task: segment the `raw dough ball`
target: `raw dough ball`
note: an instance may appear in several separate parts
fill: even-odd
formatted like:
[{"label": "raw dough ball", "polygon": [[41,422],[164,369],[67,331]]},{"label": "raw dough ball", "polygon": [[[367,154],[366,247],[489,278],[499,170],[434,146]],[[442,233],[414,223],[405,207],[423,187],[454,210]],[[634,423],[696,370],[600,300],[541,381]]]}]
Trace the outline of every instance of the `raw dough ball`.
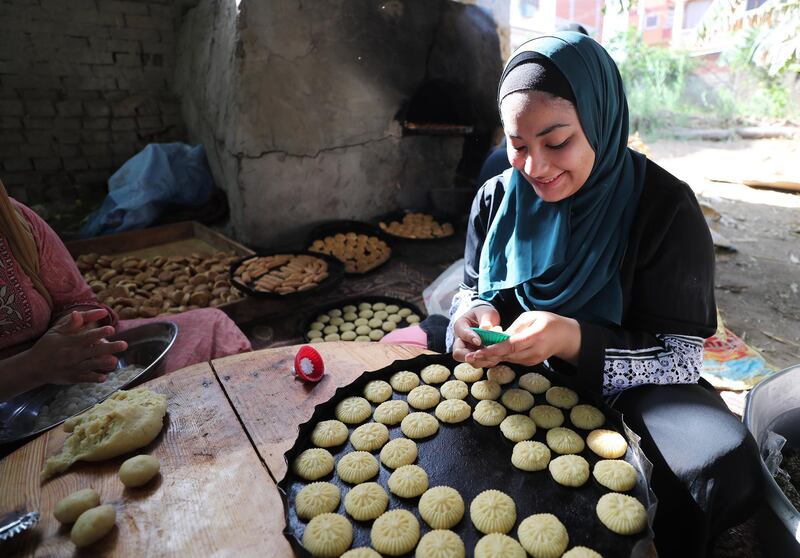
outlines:
[{"label": "raw dough ball", "polygon": [[60,522],[65,524],[75,522],[82,513],[92,508],[99,506],[100,502],[99,496],[95,490],[91,488],[87,488],[73,493],[59,501],[56,506],[54,512],[55,518]]},{"label": "raw dough ball", "polygon": [[530,516],[523,520],[518,527],[518,537],[523,547],[535,558],[557,558],[562,556],[569,543],[568,533],[564,525],[552,514],[544,513]]},{"label": "raw dough ball", "polygon": [[582,457],[578,455],[563,455],[553,459],[548,466],[552,479],[563,486],[576,487],[582,486],[589,479],[590,469],[588,462]]},{"label": "raw dough ball", "polygon": [[354,312],[347,312],[343,315],[343,319],[348,322],[354,322],[357,318],[358,320],[358,315]]},{"label": "raw dough ball", "polygon": [[466,383],[460,380],[450,380],[441,385],[440,391],[442,395],[445,399],[464,399],[468,396],[469,390]]},{"label": "raw dough ball", "polygon": [[604,414],[594,406],[586,404],[582,404],[572,407],[570,413],[570,420],[575,427],[586,430],[590,430],[598,428],[604,424],[605,420]]},{"label": "raw dough ball", "polygon": [[353,484],[359,484],[377,475],[380,467],[374,456],[367,452],[363,451],[356,451],[347,454],[342,457],[336,465],[336,469],[339,476],[343,481]]},{"label": "raw dough ball", "polygon": [[386,321],[381,325],[381,329],[387,333],[395,330],[397,326],[397,324],[391,321]]},{"label": "raw dough ball", "polygon": [[352,517],[359,521],[366,521],[375,519],[385,512],[389,502],[389,497],[385,490],[378,484],[374,482],[368,482],[357,485],[349,491],[345,497],[344,504],[346,512]]},{"label": "raw dough ball", "polygon": [[360,342],[370,342],[372,341],[370,337],[366,335],[360,335],[356,337],[355,341]]},{"label": "raw dough ball", "polygon": [[370,422],[357,427],[350,436],[351,443],[354,449],[369,452],[379,450],[389,439],[389,432],[387,427],[383,424],[374,422]]},{"label": "raw dough ball", "polygon": [[514,442],[519,442],[532,438],[536,431],[535,423],[527,415],[515,414],[506,417],[500,424],[500,429],[506,438]]},{"label": "raw dough ball", "polygon": [[372,408],[367,400],[361,397],[349,397],[336,404],[335,413],[337,419],[346,424],[357,424],[362,422],[368,418],[372,412]]},{"label": "raw dough ball", "polygon": [[545,397],[549,404],[564,409],[570,409],[578,403],[578,394],[569,388],[558,386],[547,389]]},{"label": "raw dough ball", "polygon": [[318,331],[322,331],[325,326],[322,322],[315,321],[310,324],[309,329],[313,331],[315,330]]},{"label": "raw dough ball", "polygon": [[311,440],[315,446],[323,448],[333,447],[341,444],[345,442],[348,436],[348,430],[345,424],[337,420],[325,420],[316,424],[311,435]]},{"label": "raw dough ball", "polygon": [[371,328],[378,328],[382,327],[383,322],[381,319],[375,318],[371,318],[368,322],[368,326]]},{"label": "raw dough ball", "polygon": [[309,342],[312,343],[320,343],[324,342],[324,339],[320,337],[318,338],[311,338]]},{"label": "raw dough ball", "polygon": [[389,425],[394,425],[400,423],[405,416],[409,414],[409,406],[405,401],[399,400],[389,400],[379,405],[375,410],[373,415],[374,421]]},{"label": "raw dough ball", "polygon": [[632,489],[636,484],[638,475],[635,468],[630,464],[623,460],[601,460],[596,463],[593,471],[593,475],[600,484],[611,490],[618,492],[625,492]]},{"label": "raw dough ball", "polygon": [[369,310],[372,308],[372,304],[367,302],[363,302],[358,305],[358,310],[362,311],[365,310]]},{"label": "raw dough ball", "polygon": [[531,409],[529,416],[533,419],[537,426],[546,429],[554,428],[562,425],[564,421],[564,413],[559,409],[549,405],[539,405]]},{"label": "raw dough ball", "polygon": [[354,324],[350,323],[344,323],[339,326],[339,331],[342,332],[350,332],[354,330],[356,326]]},{"label": "raw dough ball", "polygon": [[387,317],[387,321],[394,322],[392,323],[399,324],[402,320],[403,318],[397,314],[391,314]]},{"label": "raw dough ball", "polygon": [[473,523],[478,530],[483,533],[509,533],[516,521],[516,507],[513,499],[501,491],[490,489],[482,492],[473,499],[470,505],[470,516]]},{"label": "raw dough ball", "polygon": [[513,382],[517,374],[507,365],[498,365],[488,369],[487,374],[487,379],[495,381],[498,385],[504,385]]},{"label": "raw dough ball", "polygon": [[374,314],[372,310],[368,309],[364,309],[366,310],[361,310],[359,313],[359,317],[368,319],[372,318]]},{"label": "raw dough ball", "polygon": [[[388,316],[388,313],[384,310],[379,310],[374,313],[373,317],[378,319],[382,321],[386,320]],[[374,306],[372,310],[375,310]]]},{"label": "raw dough ball", "polygon": [[367,383],[364,389],[364,397],[372,403],[381,403],[391,398],[392,394],[392,389],[389,383],[381,380],[374,380]]},{"label": "raw dough ball", "polygon": [[471,386],[470,391],[474,398],[480,400],[495,400],[501,395],[501,388],[499,384],[492,380],[481,380],[476,382]]},{"label": "raw dough ball", "polygon": [[342,554],[340,558],[381,558],[380,554],[374,550],[368,547],[360,547],[349,550],[343,554]]},{"label": "raw dough ball", "polygon": [[587,443],[590,449],[601,458],[608,459],[614,459],[619,458],[625,455],[628,446],[624,437],[617,432],[611,430],[599,429],[591,432],[587,437]]},{"label": "raw dough ball", "polygon": [[401,420],[401,429],[404,435],[412,439],[416,439],[425,438],[434,435],[438,430],[439,424],[436,418],[424,412],[413,412]]},{"label": "raw dough ball", "polygon": [[389,490],[396,495],[405,498],[412,498],[417,497],[424,493],[428,488],[429,484],[427,473],[422,468],[417,465],[404,465],[396,469],[390,476],[387,483]]},{"label": "raw dough ball", "polygon": [[312,448],[304,451],[296,458],[293,464],[293,470],[297,475],[306,480],[316,480],[327,475],[333,470],[334,462],[333,456],[328,450],[319,448]]},{"label": "raw dough ball", "polygon": [[385,310],[386,308],[386,304],[382,302],[378,302],[373,304],[372,303],[372,308],[374,311],[378,311]]},{"label": "raw dough ball", "polygon": [[484,426],[496,426],[500,424],[506,416],[507,412],[504,407],[495,401],[488,400],[484,400],[478,402],[473,412],[473,418],[480,424]]},{"label": "raw dough ball", "polygon": [[317,316],[316,321],[317,322],[321,323],[326,324],[330,322],[331,317],[326,314],[322,314]]},{"label": "raw dough ball", "polygon": [[332,317],[330,322],[331,326],[340,326],[344,324],[344,319],[341,317]]},{"label": "raw dough ball", "polygon": [[464,543],[456,533],[448,530],[434,530],[425,534],[420,540],[415,551],[415,558],[464,558],[466,554]]},{"label": "raw dough ball", "polygon": [[562,558],[603,558],[601,554],[593,550],[583,546],[576,546],[571,549],[564,554],[563,554]]},{"label": "raw dough ball", "polygon": [[369,334],[369,339],[373,341],[378,341],[384,336],[384,332],[381,330],[373,329]]},{"label": "raw dough ball", "polygon": [[344,331],[340,336],[340,340],[345,341],[353,341],[355,340],[357,336],[355,332],[353,331]]},{"label": "raw dough ball", "polygon": [[356,327],[367,326],[368,322],[368,319],[364,318],[358,318],[353,322]]},{"label": "raw dough ball", "polygon": [[513,465],[519,469],[526,471],[537,471],[544,470],[550,462],[551,456],[550,449],[544,444],[540,442],[527,440],[516,443],[513,449],[511,461]]},{"label": "raw dough ball", "polygon": [[454,369],[454,376],[459,380],[470,383],[480,380],[483,376],[484,372],[482,368],[476,368],[467,363],[459,363]]},{"label": "raw dough ball", "polygon": [[523,375],[519,381],[519,386],[534,394],[538,394],[545,393],[551,386],[551,382],[546,377],[538,373],[532,372]]},{"label": "raw dough ball", "polygon": [[324,336],[323,335],[320,331],[316,330],[311,330],[307,332],[307,337],[311,340],[316,339],[320,339]]},{"label": "raw dough ball", "polygon": [[338,327],[335,325],[331,325],[324,327],[323,332],[325,335],[332,334],[338,333]]},{"label": "raw dough ball", "polygon": [[396,305],[392,304],[385,306],[384,310],[389,314],[394,314],[398,312],[400,308]]},{"label": "raw dough ball", "polygon": [[111,505],[102,505],[90,509],[82,513],[75,522],[71,530],[70,538],[75,545],[80,548],[90,545],[104,537],[114,526],[116,518],[116,509]]},{"label": "raw dough ball", "polygon": [[332,342],[339,341],[340,337],[338,333],[332,333],[324,336],[324,341],[328,342]]},{"label": "raw dough ball", "polygon": [[371,541],[374,548],[382,554],[390,556],[399,556],[411,552],[418,542],[420,535],[419,523],[413,514],[405,510],[397,509],[386,512],[374,521],[371,531]]},{"label": "raw dough ball", "polygon": [[361,335],[368,336],[371,331],[371,328],[367,325],[360,325],[356,327],[355,331],[357,335]]},{"label": "raw dough ball", "polygon": [[609,529],[615,533],[622,535],[631,535],[641,532],[647,525],[647,515],[644,506],[635,498],[623,494],[613,493],[607,493],[600,498],[596,506],[596,513],[601,522]]},{"label": "raw dough ball", "polygon": [[547,431],[546,437],[547,445],[555,452],[561,454],[576,454],[584,450],[585,444],[583,438],[579,435],[570,429],[562,427],[557,427]]},{"label": "raw dough ball", "polygon": [[410,314],[412,315],[409,315],[405,318],[407,323],[412,325],[420,322],[420,318],[419,316],[415,314]]},{"label": "raw dough ball", "polygon": [[138,455],[128,459],[120,466],[119,473],[119,477],[122,484],[129,488],[139,487],[145,484],[158,474],[160,470],[160,461],[156,458],[150,455]]},{"label": "raw dough ball", "polygon": [[465,507],[464,501],[458,491],[448,486],[438,486],[428,489],[421,497],[418,504],[419,514],[425,522],[433,529],[449,529],[456,525],[464,515]]},{"label": "raw dough ball", "polygon": [[407,397],[407,401],[409,405],[417,409],[426,410],[434,407],[440,402],[440,392],[435,388],[428,385],[420,385],[410,391]]},{"label": "raw dough ball", "polygon": [[[412,311],[408,308],[403,308],[396,311],[399,316],[403,317],[407,317],[411,315]],[[389,309],[387,306],[387,312],[392,313]]]},{"label": "raw dough ball", "polygon": [[527,558],[527,554],[520,544],[514,539],[504,534],[498,533],[491,533],[481,538],[476,545],[474,551],[474,558]]},{"label": "raw dough ball", "polygon": [[428,384],[436,384],[445,382],[448,378],[450,374],[450,370],[446,366],[439,364],[432,364],[423,368],[420,373],[422,380]]},{"label": "raw dough ball", "polygon": [[343,516],[335,513],[324,513],[313,518],[306,527],[302,539],[303,546],[316,557],[338,557],[351,546],[353,538],[352,524]]},{"label": "raw dough ball", "polygon": [[332,319],[336,317],[341,317],[343,313],[341,309],[333,309],[327,312],[328,316]]},{"label": "raw dough ball", "polygon": [[345,305],[341,310],[345,313],[352,313],[357,311],[357,307],[351,304],[349,305]]},{"label": "raw dough ball", "polygon": [[311,519],[323,513],[330,513],[335,511],[338,507],[340,500],[340,492],[338,487],[331,483],[327,482],[314,482],[304,487],[297,495],[295,499],[295,509],[298,517],[302,519]]},{"label": "raw dough ball", "polygon": [[406,438],[398,438],[388,442],[382,449],[380,453],[380,460],[387,468],[395,469],[401,466],[412,464],[417,459],[418,451],[416,443]]},{"label": "raw dough ball", "polygon": [[526,412],[534,406],[534,399],[530,392],[522,389],[513,388],[505,391],[502,395],[501,400],[503,404],[511,410],[517,412]]},{"label": "raw dough ball", "polygon": [[391,375],[389,382],[394,390],[403,393],[408,393],[413,389],[420,385],[420,379],[415,373],[408,371],[401,371]]},{"label": "raw dough ball", "polygon": [[459,423],[470,417],[471,413],[471,409],[468,403],[460,399],[447,399],[436,405],[435,414],[440,421],[451,424]]}]

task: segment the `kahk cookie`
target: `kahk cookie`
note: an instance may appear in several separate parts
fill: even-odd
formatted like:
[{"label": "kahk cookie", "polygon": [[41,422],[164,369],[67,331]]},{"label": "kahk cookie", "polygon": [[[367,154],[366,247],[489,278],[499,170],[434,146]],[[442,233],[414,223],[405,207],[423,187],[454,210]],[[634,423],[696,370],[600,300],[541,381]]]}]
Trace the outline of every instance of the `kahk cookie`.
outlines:
[{"label": "kahk cookie", "polygon": [[536,429],[535,423],[527,415],[515,414],[506,417],[500,424],[500,428],[504,436],[508,439],[514,442],[518,442],[532,438],[535,433]]},{"label": "kahk cookie", "polygon": [[415,547],[420,537],[420,530],[419,523],[414,515],[406,510],[395,509],[386,512],[374,521],[371,531],[371,539],[372,545],[379,553],[391,556],[397,556],[411,552]]},{"label": "kahk cookie", "polygon": [[375,519],[385,512],[389,502],[389,497],[385,490],[378,484],[374,482],[365,482],[354,487],[345,495],[344,506],[346,511],[350,516],[359,521],[366,521]]},{"label": "kahk cookie", "polygon": [[630,464],[623,460],[601,460],[596,463],[593,470],[593,477],[603,486],[617,492],[625,492],[632,489],[636,484],[638,475],[635,468]]},{"label": "kahk cookie", "polygon": [[432,529],[449,529],[456,525],[462,518],[464,514],[465,508],[464,502],[459,492],[452,488],[447,486],[437,486],[430,489],[423,493],[419,501],[418,508],[422,518]]},{"label": "kahk cookie", "polygon": [[559,409],[549,405],[538,405],[530,410],[529,415],[534,421],[538,427],[545,429],[549,429],[563,425],[564,419],[564,413]]},{"label": "kahk cookie", "polygon": [[465,544],[456,533],[448,530],[434,530],[425,534],[420,540],[415,551],[415,558],[464,558],[466,554]]},{"label": "kahk cookie", "polygon": [[329,474],[333,470],[334,462],[333,457],[328,450],[320,448],[312,448],[304,451],[297,457],[293,463],[293,470],[297,475],[306,480],[314,481]]},{"label": "kahk cookie", "polygon": [[477,529],[483,533],[508,533],[516,521],[516,506],[511,497],[501,491],[490,489],[482,492],[473,499],[470,505],[470,518]]},{"label": "kahk cookie", "polygon": [[358,427],[351,433],[350,440],[352,447],[357,450],[371,452],[380,449],[389,439],[389,432],[387,427],[383,424],[374,422],[369,422]]},{"label": "kahk cookie", "polygon": [[302,542],[304,547],[316,557],[338,557],[352,544],[353,536],[352,524],[343,516],[333,513],[323,513],[310,520],[304,531]]},{"label": "kahk cookie", "polygon": [[546,513],[529,516],[520,523],[518,530],[518,538],[523,547],[535,558],[558,558],[562,556],[569,543],[569,538],[566,528],[555,515]]},{"label": "kahk cookie", "polygon": [[504,534],[496,533],[491,533],[482,537],[475,546],[474,553],[474,558],[527,558],[527,554],[520,544],[514,539]]},{"label": "kahk cookie", "polygon": [[507,414],[505,407],[495,401],[488,400],[484,400],[478,402],[473,412],[473,417],[475,421],[484,426],[496,426],[500,424]]},{"label": "kahk cookie", "polygon": [[626,495],[612,492],[602,496],[597,503],[596,512],[599,519],[610,531],[622,535],[632,535],[641,532],[647,525],[647,514],[645,508],[636,498]]},{"label": "kahk cookie", "polygon": [[467,363],[461,363],[455,367],[453,373],[456,378],[457,379],[467,383],[471,383],[480,380],[483,376],[484,372],[482,368],[476,368]]},{"label": "kahk cookie", "polygon": [[519,469],[526,471],[538,471],[546,469],[551,459],[551,453],[548,447],[540,442],[527,440],[516,443],[512,451],[512,464]]},{"label": "kahk cookie", "polygon": [[324,448],[334,447],[340,445],[346,441],[348,436],[348,431],[347,427],[343,422],[336,420],[326,420],[318,423],[314,428],[311,435],[311,440],[317,447]]},{"label": "kahk cookie", "polygon": [[401,430],[406,437],[413,439],[419,439],[428,437],[433,435],[438,431],[439,423],[436,418],[429,414],[424,412],[414,412],[406,416],[401,422]]},{"label": "kahk cookie", "polygon": [[380,453],[380,460],[387,468],[395,469],[401,466],[412,464],[416,459],[418,454],[418,450],[415,442],[406,438],[398,438],[388,442],[383,448]]},{"label": "kahk cookie", "polygon": [[559,484],[570,487],[579,487],[586,483],[590,474],[590,468],[588,462],[582,457],[578,455],[561,455],[550,462],[548,467],[553,480]]},{"label": "kahk cookie", "polygon": [[585,445],[582,437],[570,429],[562,427],[557,427],[549,430],[546,435],[546,441],[548,446],[555,452],[559,454],[576,454],[584,450]]},{"label": "kahk cookie", "polygon": [[605,421],[605,415],[598,409],[592,405],[584,404],[573,406],[570,412],[570,420],[575,427],[587,430],[592,430],[601,427]]},{"label": "kahk cookie", "polygon": [[377,475],[380,467],[374,456],[367,452],[361,451],[356,451],[344,455],[339,461],[336,466],[337,473],[343,481],[353,484],[359,484]]},{"label": "kahk cookie", "polygon": [[423,368],[420,373],[423,381],[428,384],[439,384],[447,381],[450,375],[450,371],[446,366],[439,364],[432,364]]},{"label": "kahk cookie", "polygon": [[357,424],[362,422],[368,418],[372,412],[372,408],[369,402],[364,397],[349,397],[336,404],[335,413],[337,419],[346,424]]},{"label": "kahk cookie", "polygon": [[513,382],[516,377],[516,373],[508,365],[498,365],[488,369],[487,374],[487,378],[495,382],[500,385],[504,385]]},{"label": "kahk cookie", "polygon": [[587,438],[587,443],[590,449],[601,458],[608,459],[616,459],[625,455],[628,447],[627,443],[622,435],[612,430],[599,429],[590,432]]},{"label": "kahk cookie", "polygon": [[295,499],[295,508],[297,515],[300,519],[311,519],[323,513],[330,513],[335,511],[338,507],[340,500],[340,492],[338,487],[331,483],[327,482],[314,482],[304,487],[297,495]]},{"label": "kahk cookie", "polygon": [[387,483],[390,491],[398,496],[405,498],[413,498],[419,496],[427,490],[429,485],[428,476],[424,469],[416,465],[405,465],[398,468],[391,474]]}]

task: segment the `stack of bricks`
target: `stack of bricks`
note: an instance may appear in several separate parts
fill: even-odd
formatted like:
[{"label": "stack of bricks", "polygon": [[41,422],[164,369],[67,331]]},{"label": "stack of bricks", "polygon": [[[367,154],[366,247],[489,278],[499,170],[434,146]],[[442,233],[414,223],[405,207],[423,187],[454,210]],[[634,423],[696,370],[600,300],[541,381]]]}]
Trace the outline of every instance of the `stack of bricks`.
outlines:
[{"label": "stack of bricks", "polygon": [[97,199],[105,193],[107,180],[123,163],[149,143],[185,140],[185,135],[180,111],[180,100],[172,91],[181,3],[185,8],[188,3],[166,0],[0,0],[0,176],[12,196],[25,203],[59,207],[87,197]]}]

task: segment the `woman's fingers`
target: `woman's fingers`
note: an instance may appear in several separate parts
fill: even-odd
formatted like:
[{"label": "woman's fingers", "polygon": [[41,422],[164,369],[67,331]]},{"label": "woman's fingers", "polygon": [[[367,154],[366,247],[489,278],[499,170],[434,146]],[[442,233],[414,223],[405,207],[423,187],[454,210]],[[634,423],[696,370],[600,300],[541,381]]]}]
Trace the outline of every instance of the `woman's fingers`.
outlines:
[{"label": "woman's fingers", "polygon": [[476,322],[472,321],[467,316],[463,316],[454,322],[454,332],[456,336],[464,342],[477,347],[481,345],[481,340],[479,336],[469,328],[474,327]]},{"label": "woman's fingers", "polygon": [[111,326],[104,326],[93,329],[89,329],[80,333],[81,343],[86,346],[91,346],[114,334],[114,328]]},{"label": "woman's fingers", "polygon": [[102,383],[107,379],[107,375],[105,373],[93,371],[86,371],[80,373],[74,377],[75,383]]},{"label": "woman's fingers", "polygon": [[102,355],[91,357],[83,361],[80,365],[81,368],[96,374],[101,374],[112,371],[117,367],[118,360],[115,356],[106,354],[107,355]]},{"label": "woman's fingers", "polygon": [[116,341],[110,342],[102,340],[87,348],[86,357],[88,358],[105,355],[112,355],[123,351],[127,349],[127,343],[124,341]]}]

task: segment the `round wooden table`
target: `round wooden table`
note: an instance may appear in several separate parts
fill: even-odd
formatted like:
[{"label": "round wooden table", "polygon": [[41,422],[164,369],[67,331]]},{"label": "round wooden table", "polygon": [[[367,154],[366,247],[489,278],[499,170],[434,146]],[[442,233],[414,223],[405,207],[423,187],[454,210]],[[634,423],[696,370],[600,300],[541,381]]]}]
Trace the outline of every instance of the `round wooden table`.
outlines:
[{"label": "round wooden table", "polygon": [[337,388],[353,382],[364,371],[381,369],[396,360],[413,358],[428,351],[408,346],[377,343],[336,342],[315,345],[323,357],[327,374],[318,384],[307,385],[294,377],[293,360],[299,346],[284,347],[237,355],[185,368],[143,384],[168,397],[166,426],[154,442],[139,452],[152,454],[161,461],[161,476],[141,489],[125,489],[116,474],[126,456],[98,463],[76,463],[67,472],[39,485],[39,474],[47,458],[60,450],[66,435],[59,425],[0,460],[0,516],[12,510],[41,511],[41,520],[35,528],[0,545],[0,556],[71,556],[76,553],[67,528],[61,527],[52,514],[56,502],[76,490],[93,486],[104,504],[113,504],[117,510],[116,525],[112,533],[85,551],[85,555],[158,556],[294,556],[288,540],[283,536],[284,510],[276,485],[287,472],[283,455],[295,442],[299,425],[311,418],[316,405],[330,399]]}]

